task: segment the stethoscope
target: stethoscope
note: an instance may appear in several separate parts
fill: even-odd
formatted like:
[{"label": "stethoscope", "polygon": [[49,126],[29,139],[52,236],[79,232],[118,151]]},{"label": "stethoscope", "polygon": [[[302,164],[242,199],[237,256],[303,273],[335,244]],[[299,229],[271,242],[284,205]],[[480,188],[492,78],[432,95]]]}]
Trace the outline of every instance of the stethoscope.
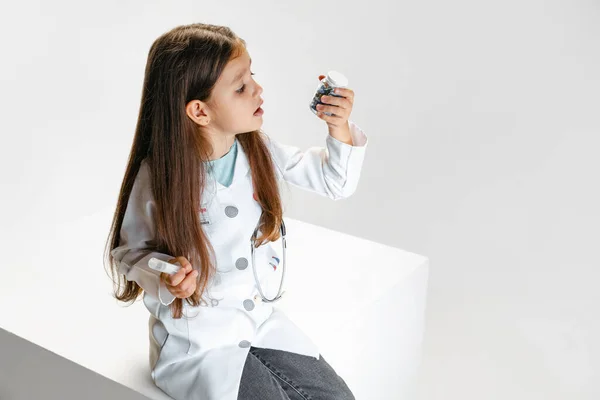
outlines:
[{"label": "stethoscope", "polygon": [[256,227],[252,236],[250,240],[251,244],[251,253],[252,267],[254,274],[256,285],[263,301],[266,302],[274,302],[280,299],[283,293],[282,292],[283,282],[285,274],[286,258],[286,234],[285,225],[282,218],[280,227],[283,253],[282,261],[283,265],[282,274],[279,289],[277,295],[272,299],[267,299],[263,293],[258,277],[257,272],[255,266],[255,246],[256,236],[259,228],[258,224]]}]

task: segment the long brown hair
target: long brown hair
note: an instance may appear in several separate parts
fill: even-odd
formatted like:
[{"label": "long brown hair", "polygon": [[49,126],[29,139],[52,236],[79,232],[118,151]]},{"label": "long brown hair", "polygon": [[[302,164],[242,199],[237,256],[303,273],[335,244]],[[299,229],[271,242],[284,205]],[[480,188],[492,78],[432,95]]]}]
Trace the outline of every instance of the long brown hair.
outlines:
[{"label": "long brown hair", "polygon": [[[150,168],[152,192],[156,207],[154,248],[148,249],[176,256],[184,255],[199,272],[196,292],[186,299],[190,305],[197,306],[209,280],[215,272],[214,251],[200,224],[199,215],[201,200],[205,184],[205,164],[212,151],[210,142],[200,134],[199,128],[187,115],[185,109],[187,103],[192,100],[208,101],[218,78],[229,61],[241,55],[246,46],[246,42],[231,31],[228,27],[197,23],[174,28],[157,38],[150,48],[146,66],[141,102],[135,133],[104,254],[105,260],[109,262],[114,285],[114,297],[120,301],[133,303],[144,291],[135,281],[128,281],[118,272],[117,265],[110,252],[119,245],[121,227],[131,190],[142,161],[146,159]],[[278,240],[282,211],[281,201],[272,159],[264,140],[266,136],[258,130],[236,135],[248,159],[254,188],[263,211],[258,244]],[[175,319],[182,316],[182,299],[176,298],[169,306]]]}]

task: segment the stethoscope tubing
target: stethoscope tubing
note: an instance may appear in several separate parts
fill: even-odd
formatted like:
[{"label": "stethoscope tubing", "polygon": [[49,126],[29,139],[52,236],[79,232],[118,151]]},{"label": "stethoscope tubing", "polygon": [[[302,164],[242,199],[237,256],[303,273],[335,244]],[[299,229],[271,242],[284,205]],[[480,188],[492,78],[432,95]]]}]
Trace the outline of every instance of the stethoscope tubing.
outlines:
[{"label": "stethoscope tubing", "polygon": [[283,219],[282,219],[280,227],[282,243],[283,252],[282,263],[282,275],[280,283],[278,292],[274,298],[270,299],[266,298],[262,290],[261,286],[256,269],[255,264],[255,245],[256,237],[258,230],[258,224],[255,229],[253,234],[250,240],[251,250],[251,255],[252,267],[255,279],[256,285],[263,301],[269,303],[278,301],[282,295],[282,291],[286,268],[286,232],[285,225]]}]

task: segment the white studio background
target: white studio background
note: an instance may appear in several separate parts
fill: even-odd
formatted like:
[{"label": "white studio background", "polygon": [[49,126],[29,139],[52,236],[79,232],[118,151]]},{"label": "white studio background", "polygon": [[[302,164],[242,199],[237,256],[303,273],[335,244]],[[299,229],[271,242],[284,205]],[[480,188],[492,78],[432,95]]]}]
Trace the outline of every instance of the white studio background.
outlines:
[{"label": "white studio background", "polygon": [[11,242],[50,232],[53,225],[77,219],[115,205],[135,127],[147,52],[154,38],[177,25],[199,21],[227,25],[248,42],[256,80],[264,86],[264,130],[281,141],[304,148],[324,145],[328,129],[307,107],[321,74],[334,69],[346,74],[357,96],[351,118],[369,134],[370,142],[358,191],[349,199],[336,202],[291,187],[286,215],[424,255],[431,261],[426,333],[420,385],[422,400],[469,399],[600,399],[600,263],[597,250],[600,239],[600,156],[600,2],[511,0],[502,2],[463,0],[450,2],[346,1],[124,1],[80,2],[62,0],[49,2],[3,2],[0,7],[2,148],[2,252],[9,261],[28,255],[11,254]]}]

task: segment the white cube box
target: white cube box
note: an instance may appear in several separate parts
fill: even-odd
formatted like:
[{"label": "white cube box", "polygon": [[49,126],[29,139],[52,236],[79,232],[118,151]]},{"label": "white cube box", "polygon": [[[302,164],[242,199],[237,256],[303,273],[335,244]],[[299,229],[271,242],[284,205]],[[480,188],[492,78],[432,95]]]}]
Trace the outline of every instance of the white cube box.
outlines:
[{"label": "white cube box", "polygon": [[[358,399],[415,399],[425,319],[425,305],[429,263],[426,257],[286,217],[287,266],[284,284],[285,295],[273,305],[280,309],[312,338],[319,347],[322,355],[345,381]],[[148,313],[140,299],[129,307],[111,297],[111,283],[102,263],[105,242],[111,222],[113,209],[104,211],[73,222],[38,230],[43,236],[15,244],[6,261],[15,266],[9,282],[0,280],[0,299],[5,305],[18,298],[20,307],[6,307],[0,317],[0,327],[128,387],[152,399],[169,399],[150,379]],[[16,281],[26,281],[29,285],[29,296],[22,296]],[[49,304],[50,308],[43,313],[40,308]],[[40,326],[53,326],[53,329],[40,329]]]}]

